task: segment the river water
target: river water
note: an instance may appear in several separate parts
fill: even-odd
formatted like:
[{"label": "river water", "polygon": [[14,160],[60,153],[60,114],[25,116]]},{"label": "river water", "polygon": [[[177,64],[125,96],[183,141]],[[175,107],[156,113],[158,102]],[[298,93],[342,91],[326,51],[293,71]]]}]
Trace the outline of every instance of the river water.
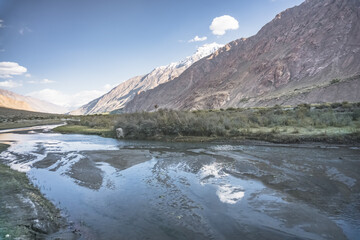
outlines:
[{"label": "river water", "polygon": [[247,144],[243,145],[206,143],[173,143],[130,141],[121,141],[97,136],[70,134],[64,135],[50,132],[52,125],[0,133],[0,142],[11,143],[11,147],[0,155],[0,161],[9,165],[14,169],[25,172],[34,185],[38,186],[42,193],[59,208],[70,223],[69,228],[81,232],[81,239],[360,239],[360,149],[356,146],[339,146],[319,144],[295,145]]}]

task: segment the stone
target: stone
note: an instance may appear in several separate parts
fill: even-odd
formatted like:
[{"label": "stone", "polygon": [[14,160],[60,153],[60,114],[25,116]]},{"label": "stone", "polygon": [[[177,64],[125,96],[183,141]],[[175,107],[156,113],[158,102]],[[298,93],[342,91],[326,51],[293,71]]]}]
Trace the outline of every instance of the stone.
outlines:
[{"label": "stone", "polygon": [[117,128],[116,130],[116,134],[117,138],[124,138],[124,132],[122,128]]}]

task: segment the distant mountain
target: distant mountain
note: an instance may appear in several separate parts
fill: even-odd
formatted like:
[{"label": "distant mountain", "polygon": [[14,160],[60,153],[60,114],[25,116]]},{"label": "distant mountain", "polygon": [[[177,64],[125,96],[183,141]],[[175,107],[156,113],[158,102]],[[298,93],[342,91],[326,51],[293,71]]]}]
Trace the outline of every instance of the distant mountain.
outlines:
[{"label": "distant mountain", "polygon": [[104,95],[73,111],[69,114],[77,115],[90,114],[109,112],[122,108],[139,93],[155,88],[159,85],[170,81],[177,77],[195,62],[211,54],[224,45],[222,45],[215,43],[206,44],[197,49],[196,53],[179,62],[172,63],[168,65],[158,67],[149,73],[143,76],[138,76],[130,79],[120,84]]},{"label": "distant mountain", "polygon": [[38,99],[26,96],[23,96],[7,90],[0,89],[0,107],[10,108],[15,109],[40,112],[53,113],[64,113],[68,111],[66,109],[62,107],[45,101],[39,100]]},{"label": "distant mountain", "polygon": [[146,111],[153,111],[156,104],[159,108],[182,109],[190,110],[235,107],[286,105],[293,105],[301,103],[314,103],[348,101],[355,102],[360,100],[360,0],[306,0],[300,5],[286,10],[278,15],[255,35],[247,39],[243,38],[231,42],[208,57],[196,62],[178,77],[155,88],[136,95],[124,108],[125,112]]}]

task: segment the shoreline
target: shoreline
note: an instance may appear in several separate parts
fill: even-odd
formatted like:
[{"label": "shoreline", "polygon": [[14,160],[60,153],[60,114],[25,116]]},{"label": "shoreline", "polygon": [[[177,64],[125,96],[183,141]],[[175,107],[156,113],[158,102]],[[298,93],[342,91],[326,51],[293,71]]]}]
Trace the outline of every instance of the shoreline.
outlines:
[{"label": "shoreline", "polygon": [[52,125],[64,123],[66,121],[60,120],[38,120],[32,121],[34,120],[30,120],[26,122],[7,123],[7,124],[0,123],[0,130],[17,129],[23,128],[40,126],[47,125]]},{"label": "shoreline", "polygon": [[[61,214],[59,209],[39,191],[40,190],[31,183],[26,174],[12,169],[3,163],[0,163],[0,235],[0,239],[41,239],[53,236],[62,239],[75,239],[79,238],[76,234],[72,233],[70,229],[66,230],[68,226],[65,218]],[[6,150],[10,145],[0,143],[0,153]]]},{"label": "shoreline", "polygon": [[156,135],[151,137],[117,138],[116,135],[115,130],[107,129],[91,128],[79,125],[65,125],[54,128],[52,131],[63,134],[77,134],[98,135],[104,137],[119,139],[130,140],[177,142],[209,142],[234,143],[263,142],[275,144],[299,144],[303,143],[344,144],[360,144],[360,132],[354,132],[338,134],[326,134],[322,133],[318,134],[290,134],[266,132],[248,132],[241,136],[232,137],[210,136],[174,136]]},{"label": "shoreline", "polygon": [[191,111],[162,109],[152,112],[125,113],[116,115],[89,115],[79,116],[77,121],[68,121],[68,125],[62,126],[55,129],[56,132],[65,133],[96,134],[105,137],[120,138],[131,140],[153,140],[171,142],[208,142],[219,141],[234,142],[253,140],[265,141],[275,143],[297,143],[312,142],[335,143],[360,143],[360,103],[344,103],[337,103],[316,105],[302,104],[291,107],[284,107],[278,106],[263,108],[238,108],[197,110]]},{"label": "shoreline", "polygon": [[[23,231],[29,231],[28,235],[21,235],[20,239],[48,238],[51,239],[76,239],[80,237],[81,228],[79,232],[69,228],[65,229],[63,228],[70,226],[66,224],[65,219],[58,215],[57,214],[58,219],[55,214],[54,217],[49,219],[42,219],[42,221],[49,221],[51,223],[55,220],[63,223],[62,228],[60,228],[60,231],[56,231],[53,233],[49,232],[49,233],[38,232],[37,226],[32,224],[33,223],[20,225],[20,229]],[[242,141],[242,144],[252,145],[256,145],[271,146],[271,143],[257,140],[249,140],[237,139],[236,141]],[[318,144],[309,144],[306,146],[299,146],[302,147],[324,148],[328,147],[323,142]],[[254,175],[255,178],[265,183],[268,182],[269,186],[274,187],[271,182],[272,178],[270,180],[267,175],[261,179]],[[36,191],[40,194],[39,198],[43,198],[45,202],[49,202],[46,204],[52,205],[53,209],[59,213],[55,206],[54,206],[41,194],[39,190]],[[0,240],[3,235],[5,240],[6,234],[1,231],[2,226],[6,227],[3,223],[0,217]],[[29,183],[29,180],[25,174],[17,172],[12,170],[14,175],[22,175]],[[10,239],[12,239],[14,233],[17,234],[20,230],[12,230],[11,237]],[[279,146],[288,147],[284,144],[277,143],[272,146]],[[223,143],[227,143],[231,144],[233,141],[225,139]],[[215,142],[222,142],[219,138],[217,139],[213,138],[212,141]],[[20,219],[28,219],[30,218],[21,216]],[[0,191],[0,200],[3,195]],[[0,164],[0,171],[2,170],[1,166],[4,164]],[[18,227],[18,225],[14,225],[14,227]],[[180,138],[177,138],[179,143]],[[0,178],[1,180],[2,175],[1,173]],[[25,186],[19,185],[23,188]],[[11,213],[11,215],[17,215],[12,213]],[[0,214],[4,211],[0,211]],[[84,231],[83,234],[87,234]],[[157,140],[156,138],[152,140]],[[98,152],[97,154],[102,154]],[[97,158],[97,156],[92,156]],[[196,140],[199,142],[199,139]],[[4,182],[3,180],[0,182]],[[84,180],[83,178],[80,179]],[[18,224],[17,222],[14,223]],[[33,230],[36,229],[36,231]]]}]

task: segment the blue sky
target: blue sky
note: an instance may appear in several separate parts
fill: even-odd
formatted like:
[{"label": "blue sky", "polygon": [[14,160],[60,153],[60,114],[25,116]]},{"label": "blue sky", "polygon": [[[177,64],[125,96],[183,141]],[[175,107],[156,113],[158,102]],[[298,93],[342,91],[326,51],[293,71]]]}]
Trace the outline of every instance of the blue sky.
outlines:
[{"label": "blue sky", "polygon": [[[276,14],[288,8],[299,4],[304,0],[185,0],[181,1],[169,0],[134,0],[130,1],[112,0],[101,1],[84,0],[0,0],[0,87],[25,95],[31,95],[71,107],[96,97],[118,84],[134,76],[144,74],[156,67],[180,60],[194,53],[200,45],[214,42],[225,44],[233,40],[254,35],[265,24],[274,18]],[[238,28],[226,31],[223,35],[215,35],[209,28],[214,18],[229,15],[238,22]],[[188,42],[196,36],[207,40]],[[73,97],[73,101],[68,100]]]}]

